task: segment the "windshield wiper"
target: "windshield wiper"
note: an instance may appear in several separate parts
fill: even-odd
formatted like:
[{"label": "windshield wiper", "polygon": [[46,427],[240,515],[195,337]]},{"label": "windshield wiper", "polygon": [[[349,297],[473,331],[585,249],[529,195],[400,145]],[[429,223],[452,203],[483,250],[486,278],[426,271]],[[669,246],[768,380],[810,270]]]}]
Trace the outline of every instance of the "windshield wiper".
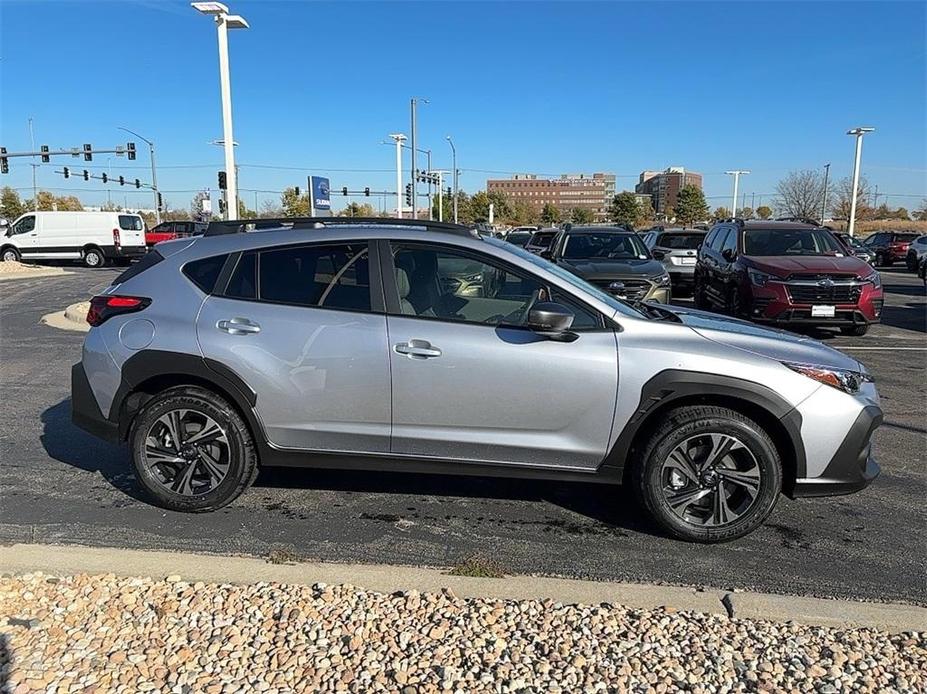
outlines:
[{"label": "windshield wiper", "polygon": [[682,323],[681,319],[672,311],[657,304],[646,302],[640,299],[634,300],[624,300],[627,304],[654,320],[669,320],[675,322]]}]

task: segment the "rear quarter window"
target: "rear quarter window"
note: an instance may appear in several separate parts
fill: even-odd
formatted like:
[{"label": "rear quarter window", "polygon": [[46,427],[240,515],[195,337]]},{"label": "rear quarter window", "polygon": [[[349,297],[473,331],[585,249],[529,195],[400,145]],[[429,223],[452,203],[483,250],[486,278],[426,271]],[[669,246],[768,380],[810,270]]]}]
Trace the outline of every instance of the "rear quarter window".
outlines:
[{"label": "rear quarter window", "polygon": [[209,294],[214,290],[216,283],[228,257],[228,254],[224,254],[189,262],[182,269],[183,274],[189,278],[202,292]]}]

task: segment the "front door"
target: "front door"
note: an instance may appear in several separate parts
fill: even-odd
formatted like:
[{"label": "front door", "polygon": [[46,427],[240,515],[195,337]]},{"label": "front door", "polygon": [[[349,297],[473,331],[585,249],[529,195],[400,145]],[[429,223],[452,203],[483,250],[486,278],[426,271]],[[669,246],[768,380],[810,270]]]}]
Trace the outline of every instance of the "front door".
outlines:
[{"label": "front door", "polygon": [[393,453],[487,463],[594,469],[605,457],[617,396],[617,348],[615,335],[593,310],[561,293],[552,299],[572,302],[578,339],[570,343],[547,340],[523,327],[532,301],[551,299],[551,289],[538,279],[489,256],[438,244],[400,243],[383,250],[393,259],[392,277],[384,277],[387,294],[389,352],[392,370],[392,449]]},{"label": "front door", "polygon": [[197,334],[204,356],[218,361],[235,372],[257,393],[256,409],[271,444],[287,448],[356,452],[389,452],[390,386],[386,316],[371,311],[370,273],[367,242],[287,246],[242,254],[222,296],[210,296],[204,303],[197,322]]}]

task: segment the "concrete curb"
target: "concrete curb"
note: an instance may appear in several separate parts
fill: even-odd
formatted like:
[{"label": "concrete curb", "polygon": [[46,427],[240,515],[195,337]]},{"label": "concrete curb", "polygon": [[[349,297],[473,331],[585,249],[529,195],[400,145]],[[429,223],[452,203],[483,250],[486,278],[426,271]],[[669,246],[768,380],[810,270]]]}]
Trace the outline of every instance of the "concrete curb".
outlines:
[{"label": "concrete curb", "polygon": [[51,313],[42,316],[41,321],[45,324],[58,329],[85,332],[89,331],[90,326],[86,322],[86,317],[89,306],[89,302],[85,301],[70,305],[65,310]]},{"label": "concrete curb", "polygon": [[10,281],[20,279],[28,279],[51,276],[60,276],[74,274],[60,268],[44,267],[27,272],[6,273],[0,274],[0,282],[5,281]]},{"label": "concrete curb", "polygon": [[222,583],[252,583],[261,581],[307,585],[319,582],[334,584],[346,583],[385,593],[413,589],[435,592],[449,587],[457,596],[508,599],[551,599],[565,604],[582,603],[586,604],[613,603],[639,609],[667,608],[743,618],[794,622],[831,627],[866,627],[892,632],[921,631],[927,628],[927,608],[907,605],[871,603],[755,593],[731,593],[714,589],[702,591],[680,587],[525,576],[514,576],[498,579],[450,576],[438,569],[400,566],[318,563],[273,564],[257,558],[72,546],[16,544],[0,547],[0,570],[20,574],[38,570],[58,575],[111,573],[122,576],[145,576],[155,578],[178,574],[183,580]]}]

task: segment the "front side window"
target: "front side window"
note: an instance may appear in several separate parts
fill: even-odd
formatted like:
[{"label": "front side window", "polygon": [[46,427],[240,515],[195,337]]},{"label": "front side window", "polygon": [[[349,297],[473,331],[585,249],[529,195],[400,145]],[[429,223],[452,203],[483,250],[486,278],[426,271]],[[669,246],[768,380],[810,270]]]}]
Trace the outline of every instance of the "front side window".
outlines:
[{"label": "front side window", "polygon": [[737,247],[738,230],[732,228],[727,235],[721,247],[721,252],[728,250],[736,253]]},{"label": "front side window", "polygon": [[787,256],[791,255],[808,256],[833,255],[840,254],[844,252],[830,232],[822,229],[748,229],[744,235],[744,253],[749,256]]},{"label": "front side window", "polygon": [[31,232],[35,229],[36,221],[35,216],[31,215],[21,219],[15,223],[12,229],[12,234],[15,235]]},{"label": "front side window", "polygon": [[631,234],[599,233],[568,234],[565,242],[562,255],[564,259],[622,259],[649,258],[649,253],[638,236]]},{"label": "front side window", "polygon": [[259,254],[258,267],[260,300],[301,306],[309,306],[349,310],[369,311],[371,307],[370,296],[368,249],[367,243],[293,247],[264,251]]},{"label": "front side window", "polygon": [[118,221],[120,229],[128,231],[141,231],[145,228],[141,217],[134,215],[118,215]]}]

